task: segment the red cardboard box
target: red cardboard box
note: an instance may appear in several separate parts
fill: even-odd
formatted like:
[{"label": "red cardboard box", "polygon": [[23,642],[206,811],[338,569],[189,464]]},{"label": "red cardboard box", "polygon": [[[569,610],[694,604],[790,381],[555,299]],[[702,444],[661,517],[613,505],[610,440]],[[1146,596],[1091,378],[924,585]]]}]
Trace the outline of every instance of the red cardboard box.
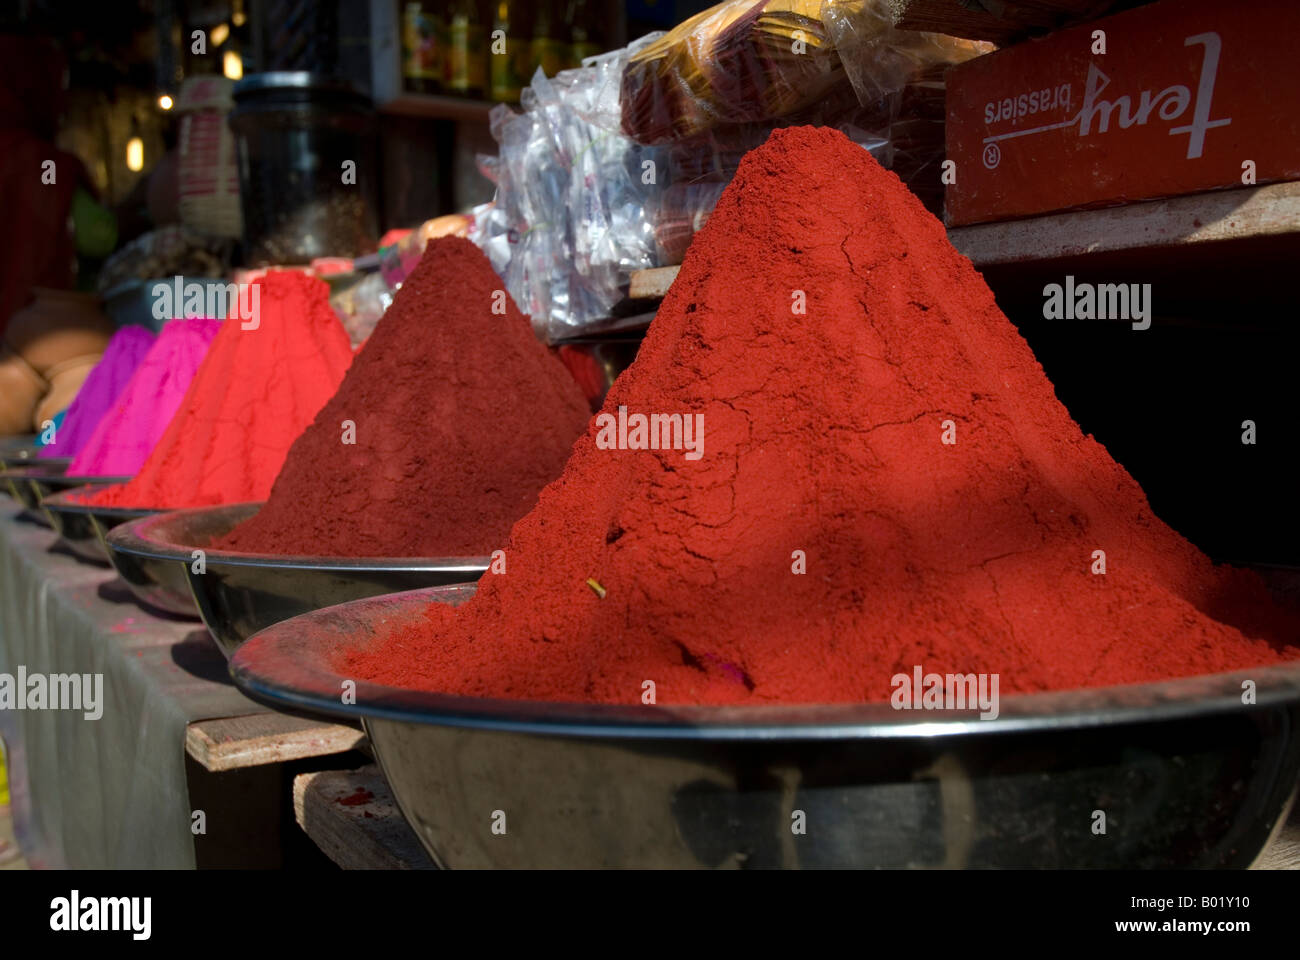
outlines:
[{"label": "red cardboard box", "polygon": [[[1229,4],[1216,0],[1165,0],[983,56],[953,68],[947,75],[947,158],[956,161],[955,182],[946,186],[946,215],[951,226],[1015,218],[1080,207],[1114,205],[1217,188],[1238,187],[1254,182],[1300,179],[1300,5],[1286,0],[1262,0]],[[1105,54],[1097,52],[1097,31],[1104,31]]]}]

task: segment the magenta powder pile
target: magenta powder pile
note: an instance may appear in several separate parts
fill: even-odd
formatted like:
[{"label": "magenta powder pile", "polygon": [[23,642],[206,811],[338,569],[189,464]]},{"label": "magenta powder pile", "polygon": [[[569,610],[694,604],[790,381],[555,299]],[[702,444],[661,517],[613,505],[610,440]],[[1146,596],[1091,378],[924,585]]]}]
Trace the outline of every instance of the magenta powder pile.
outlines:
[{"label": "magenta powder pile", "polygon": [[111,408],[101,419],[81,451],[68,467],[70,476],[133,476],[148,457],[172,419],[221,324],[220,320],[196,318],[168,322]]},{"label": "magenta powder pile", "polygon": [[109,411],[156,340],[153,332],[141,326],[131,325],[119,329],[111,338],[101,359],[91,371],[67,410],[62,426],[58,428],[52,442],[39,449],[38,457],[76,457],[87,444],[100,421]]}]

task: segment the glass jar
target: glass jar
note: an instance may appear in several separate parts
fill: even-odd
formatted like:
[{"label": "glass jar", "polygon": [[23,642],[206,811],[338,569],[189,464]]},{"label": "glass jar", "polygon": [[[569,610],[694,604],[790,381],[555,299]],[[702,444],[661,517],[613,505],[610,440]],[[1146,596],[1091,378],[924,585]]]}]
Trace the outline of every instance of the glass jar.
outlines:
[{"label": "glass jar", "polygon": [[246,265],[303,264],[322,256],[356,257],[374,251],[378,240],[378,178],[377,123],[371,100],[340,80],[303,72],[274,72],[248,76],[235,85],[230,125],[236,135]]}]

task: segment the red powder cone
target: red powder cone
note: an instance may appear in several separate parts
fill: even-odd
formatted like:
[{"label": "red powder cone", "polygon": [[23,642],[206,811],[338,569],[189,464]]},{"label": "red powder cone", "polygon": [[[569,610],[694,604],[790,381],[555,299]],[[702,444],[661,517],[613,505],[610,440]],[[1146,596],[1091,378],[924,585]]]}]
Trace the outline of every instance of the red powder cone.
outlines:
[{"label": "red powder cone", "polygon": [[456,611],[435,604],[426,623],[339,665],[352,676],[459,694],[635,704],[653,680],[658,704],[885,701],[897,673],[997,673],[1002,693],[1138,682],[1277,662],[1284,650],[1267,642],[1271,605],[1255,576],[1220,569],[1154,516],[1134,479],[1072,421],[1033,355],[969,262],[952,249],[942,227],[895,177],[837,131],[792,127],[749,154],[690,250],[635,362],[610,391],[604,413],[703,415],[703,456],[693,461],[682,450],[602,450],[597,417],[558,480],[512,531],[505,575],[485,574],[475,600]]},{"label": "red powder cone", "polygon": [[294,444],[264,509],[214,546],[250,552],[342,556],[401,557],[485,556],[503,545],[513,524],[534,505],[541,488],[558,476],[591,413],[573,378],[536,338],[484,255],[467,239],[434,239],[358,356],[336,394]]},{"label": "red powder cone", "polygon": [[323,281],[294,271],[277,271],[257,280],[259,309],[253,319],[241,321],[236,304],[218,332],[170,424],[135,478],[127,484],[106,488],[90,500],[101,505],[152,508],[177,508],[265,500],[290,446],[338,386],[351,361],[350,339],[328,303],[328,287]]}]

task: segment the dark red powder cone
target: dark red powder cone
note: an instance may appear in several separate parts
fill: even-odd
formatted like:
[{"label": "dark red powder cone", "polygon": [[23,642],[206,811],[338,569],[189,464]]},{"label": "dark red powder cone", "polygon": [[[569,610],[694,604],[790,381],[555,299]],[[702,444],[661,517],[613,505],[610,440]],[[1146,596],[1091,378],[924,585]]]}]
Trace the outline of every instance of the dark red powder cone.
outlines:
[{"label": "dark red powder cone", "polygon": [[215,546],[226,549],[276,554],[389,557],[485,556],[503,545],[513,524],[535,504],[539,491],[558,475],[590,417],[589,406],[567,370],[538,341],[484,255],[467,239],[434,239],[349,370],[338,390],[292,447],[265,507]]},{"label": "dark red powder cone", "polygon": [[[749,154],[691,249],[634,365],[615,383],[604,412],[704,415],[703,456],[692,461],[680,450],[601,450],[595,420],[560,477],[512,532],[505,575],[485,574],[475,600],[456,611],[434,605],[425,624],[340,664],[350,675],[457,694],[638,704],[649,679],[660,703],[887,701],[897,672],[997,672],[1002,693],[1149,681],[1276,662],[1284,653],[1265,639],[1272,607],[1254,575],[1220,569],[1154,516],[1134,479],[1072,421],[1036,360],[970,263],[953,250],[942,227],[895,177],[837,131],[792,127]],[[1244,611],[1252,611],[1249,638],[1238,628]]]}]

